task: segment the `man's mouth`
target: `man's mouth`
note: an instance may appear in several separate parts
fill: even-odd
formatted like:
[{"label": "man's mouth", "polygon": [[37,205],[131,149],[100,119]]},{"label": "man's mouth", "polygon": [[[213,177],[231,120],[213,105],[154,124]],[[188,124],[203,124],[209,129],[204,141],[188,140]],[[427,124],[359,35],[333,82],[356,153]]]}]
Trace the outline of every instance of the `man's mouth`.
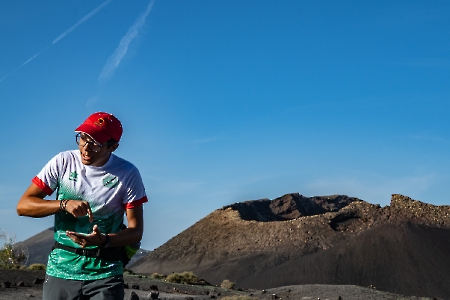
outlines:
[{"label": "man's mouth", "polygon": [[83,159],[88,161],[89,159],[90,161],[91,157],[85,153],[82,153],[82,157]]}]

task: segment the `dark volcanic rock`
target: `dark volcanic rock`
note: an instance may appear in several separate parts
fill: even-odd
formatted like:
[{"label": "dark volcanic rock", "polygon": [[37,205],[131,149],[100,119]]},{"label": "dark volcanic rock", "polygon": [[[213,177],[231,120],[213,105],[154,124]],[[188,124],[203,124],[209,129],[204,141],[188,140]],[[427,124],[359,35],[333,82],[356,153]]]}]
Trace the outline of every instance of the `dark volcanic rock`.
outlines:
[{"label": "dark volcanic rock", "polygon": [[42,278],[35,278],[33,282],[33,284],[43,284],[44,283],[44,279]]},{"label": "dark volcanic rock", "polygon": [[267,199],[233,204],[213,212],[130,267],[137,273],[169,273],[189,270],[215,284],[219,284],[226,278],[245,288],[268,288],[287,285],[312,283],[319,284],[351,284],[363,286],[375,286],[379,289],[401,294],[450,298],[450,285],[443,284],[450,281],[450,232],[450,207],[426,204],[401,195],[393,195],[390,206],[383,207],[345,196],[313,197],[309,198],[296,194],[289,194],[271,201]]},{"label": "dark volcanic rock", "polygon": [[128,299],[131,300],[138,300],[140,299],[138,295],[133,291],[133,293],[132,291]]},{"label": "dark volcanic rock", "polygon": [[[43,279],[39,279],[41,284],[44,281],[45,271],[41,270],[30,270],[26,269],[22,270],[16,269],[0,269],[0,282],[9,282],[8,287],[14,286],[19,287],[24,287],[24,286],[28,287],[37,286],[34,284],[38,277]],[[42,288],[42,285],[38,285],[38,288]]]},{"label": "dark volcanic rock", "polygon": [[238,211],[243,220],[251,221],[251,220],[263,222],[291,220],[305,216],[309,216],[321,214],[328,212],[333,212],[338,210],[354,201],[360,201],[360,199],[350,197],[341,195],[337,195],[321,197],[305,197],[297,193],[288,194],[273,200],[265,199],[232,204],[223,208],[224,209],[230,208]]}]

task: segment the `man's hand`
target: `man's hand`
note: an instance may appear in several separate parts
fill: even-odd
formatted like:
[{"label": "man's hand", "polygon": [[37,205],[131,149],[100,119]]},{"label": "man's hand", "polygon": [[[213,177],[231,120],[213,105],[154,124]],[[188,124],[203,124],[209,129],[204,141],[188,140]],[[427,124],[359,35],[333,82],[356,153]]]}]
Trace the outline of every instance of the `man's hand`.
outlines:
[{"label": "man's hand", "polygon": [[97,225],[95,224],[93,228],[93,230],[91,234],[86,234],[78,233],[71,231],[66,231],[66,235],[73,241],[78,244],[83,248],[87,246],[100,246],[105,242],[106,238],[100,231]]},{"label": "man's hand", "polygon": [[88,221],[93,222],[94,218],[89,203],[86,201],[67,200],[65,204],[65,210],[69,213],[73,215],[75,217],[82,217],[88,215],[90,220]]},{"label": "man's hand", "polygon": [[[134,244],[138,242],[142,239],[144,223],[143,225],[143,209],[142,204],[132,209],[127,209],[126,212],[128,228],[124,229],[117,233],[109,233],[110,241],[110,247],[115,247]],[[82,247],[91,246],[100,246],[106,241],[106,237],[100,231],[97,225],[94,225],[93,230],[91,234],[83,234],[70,231],[66,231],[66,235]],[[81,202],[79,201],[69,201],[72,202]]]}]

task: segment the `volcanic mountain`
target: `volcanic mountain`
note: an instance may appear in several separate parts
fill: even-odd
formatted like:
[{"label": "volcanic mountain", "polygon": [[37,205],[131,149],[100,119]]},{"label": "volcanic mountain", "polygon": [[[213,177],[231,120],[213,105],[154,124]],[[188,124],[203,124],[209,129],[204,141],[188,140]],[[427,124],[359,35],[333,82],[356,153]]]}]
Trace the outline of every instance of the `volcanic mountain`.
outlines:
[{"label": "volcanic mountain", "polygon": [[214,284],[219,284],[225,279],[234,281],[238,287],[259,289],[291,285],[310,284],[332,284],[368,286],[402,295],[438,297],[450,300],[450,206],[434,206],[397,194],[392,195],[390,206],[374,205],[359,199],[341,195],[314,197],[305,197],[299,194],[288,194],[274,200],[264,199],[231,204],[213,212],[133,264],[130,268],[137,273],[148,274],[155,272],[167,274],[174,272],[191,271]]}]

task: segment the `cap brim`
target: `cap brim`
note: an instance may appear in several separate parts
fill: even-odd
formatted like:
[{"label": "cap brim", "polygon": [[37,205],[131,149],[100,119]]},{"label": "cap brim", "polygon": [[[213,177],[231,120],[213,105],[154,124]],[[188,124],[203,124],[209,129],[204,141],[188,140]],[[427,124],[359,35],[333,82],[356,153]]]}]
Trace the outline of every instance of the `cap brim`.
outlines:
[{"label": "cap brim", "polygon": [[111,137],[101,131],[100,131],[95,127],[91,126],[87,124],[82,124],[74,130],[76,131],[74,132],[83,132],[87,134],[98,143],[102,145],[108,141]]}]

